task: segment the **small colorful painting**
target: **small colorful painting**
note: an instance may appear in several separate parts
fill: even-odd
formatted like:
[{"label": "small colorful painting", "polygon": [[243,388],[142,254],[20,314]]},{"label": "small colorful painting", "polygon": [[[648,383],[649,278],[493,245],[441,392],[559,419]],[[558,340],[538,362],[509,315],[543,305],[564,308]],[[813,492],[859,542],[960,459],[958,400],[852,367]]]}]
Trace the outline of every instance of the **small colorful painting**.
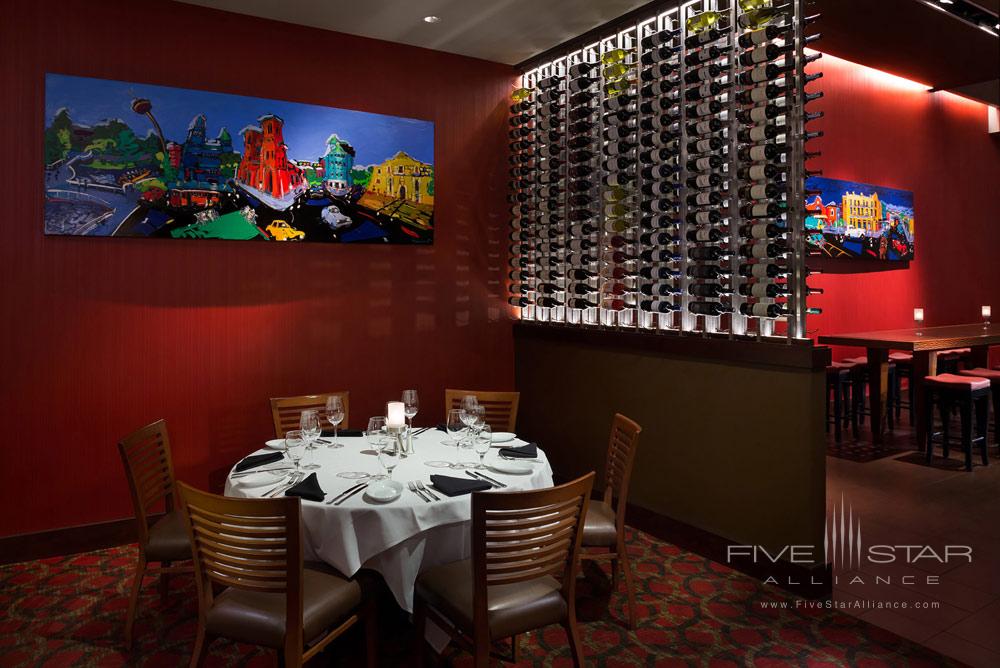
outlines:
[{"label": "small colorful painting", "polygon": [[806,225],[810,250],[832,257],[867,258],[890,261],[908,261],[914,258],[914,212],[912,192],[865,184],[821,177],[812,177],[806,182],[807,189],[819,192],[806,198]]},{"label": "small colorful painting", "polygon": [[357,243],[431,244],[434,226],[433,122],[319,106],[169,87],[47,73],[45,107],[45,233],[51,235]]}]

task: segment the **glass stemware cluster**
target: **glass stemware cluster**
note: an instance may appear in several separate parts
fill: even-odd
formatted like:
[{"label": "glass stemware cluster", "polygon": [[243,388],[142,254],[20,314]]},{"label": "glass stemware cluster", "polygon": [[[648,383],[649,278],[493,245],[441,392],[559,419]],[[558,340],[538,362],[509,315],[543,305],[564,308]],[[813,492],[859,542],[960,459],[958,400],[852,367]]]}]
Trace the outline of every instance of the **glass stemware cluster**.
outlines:
[{"label": "glass stemware cluster", "polygon": [[492,442],[492,431],[485,418],[485,407],[481,405],[475,395],[467,395],[461,400],[460,408],[450,410],[448,416],[447,431],[455,442],[457,448],[473,448],[479,456],[480,461],[476,463],[469,463],[457,462],[456,467],[472,466],[476,468],[485,468],[484,458]]}]

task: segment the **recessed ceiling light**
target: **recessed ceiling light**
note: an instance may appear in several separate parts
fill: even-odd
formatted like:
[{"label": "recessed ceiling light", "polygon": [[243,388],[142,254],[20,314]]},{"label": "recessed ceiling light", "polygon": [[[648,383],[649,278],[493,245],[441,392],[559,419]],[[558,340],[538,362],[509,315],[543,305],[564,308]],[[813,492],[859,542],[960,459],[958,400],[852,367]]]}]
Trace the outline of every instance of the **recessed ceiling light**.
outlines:
[{"label": "recessed ceiling light", "polygon": [[942,3],[940,4],[944,4],[948,5],[953,4],[953,0],[940,0],[938,1]]},{"label": "recessed ceiling light", "polygon": [[432,15],[428,16],[425,16],[423,19],[424,22],[434,24],[432,23],[436,23],[440,21],[440,17]]}]

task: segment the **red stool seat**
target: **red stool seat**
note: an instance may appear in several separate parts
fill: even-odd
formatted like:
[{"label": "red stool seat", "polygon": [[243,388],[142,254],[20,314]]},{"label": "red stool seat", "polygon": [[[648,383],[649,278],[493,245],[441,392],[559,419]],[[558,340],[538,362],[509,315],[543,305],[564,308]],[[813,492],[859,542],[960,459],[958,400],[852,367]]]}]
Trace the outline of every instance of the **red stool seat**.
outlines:
[{"label": "red stool seat", "polygon": [[840,369],[851,369],[856,368],[857,364],[853,362],[843,361],[838,362],[834,361],[826,368],[829,370],[833,368]]},{"label": "red stool seat", "polygon": [[889,355],[889,361],[900,362],[912,362],[914,356],[910,353],[902,352],[894,352]]},{"label": "red stool seat", "polygon": [[993,370],[980,367],[978,368],[961,370],[960,374],[964,376],[976,377],[988,379],[993,382],[1000,382],[1000,369]]},{"label": "red stool seat", "polygon": [[868,360],[867,356],[859,356],[861,357],[849,358],[845,358],[842,362],[855,364],[860,365],[868,365]]},{"label": "red stool seat", "polygon": [[971,353],[971,348],[958,348],[954,349],[949,349],[937,351],[938,356],[943,356],[956,357],[969,354]]},{"label": "red stool seat", "polygon": [[986,389],[990,388],[990,380],[986,378],[979,378],[946,373],[933,376],[925,376],[925,383],[942,387],[946,387],[958,389],[964,387],[970,391],[974,391]]}]

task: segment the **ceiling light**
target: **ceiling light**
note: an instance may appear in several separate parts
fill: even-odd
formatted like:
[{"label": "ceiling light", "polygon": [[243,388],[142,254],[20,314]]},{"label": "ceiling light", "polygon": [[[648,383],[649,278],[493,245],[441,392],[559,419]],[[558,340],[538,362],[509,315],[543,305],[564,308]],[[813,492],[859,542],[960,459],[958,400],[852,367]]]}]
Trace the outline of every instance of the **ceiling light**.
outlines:
[{"label": "ceiling light", "polygon": [[434,24],[432,23],[436,23],[440,21],[440,17],[432,15],[428,15],[430,16],[425,16],[423,19],[424,22]]},{"label": "ceiling light", "polygon": [[949,5],[953,4],[953,0],[939,0],[940,3],[943,4]]}]

